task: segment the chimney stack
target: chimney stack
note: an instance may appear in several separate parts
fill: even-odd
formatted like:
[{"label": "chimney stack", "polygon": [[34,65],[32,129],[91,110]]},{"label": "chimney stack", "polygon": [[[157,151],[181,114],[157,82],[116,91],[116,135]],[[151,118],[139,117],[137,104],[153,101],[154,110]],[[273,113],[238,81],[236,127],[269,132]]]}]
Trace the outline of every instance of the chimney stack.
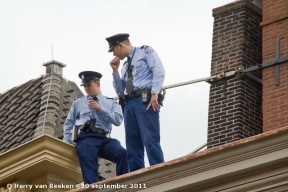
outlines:
[{"label": "chimney stack", "polygon": [[46,75],[44,75],[42,82],[42,91],[41,100],[40,113],[37,122],[37,124],[35,132],[33,138],[35,138],[44,134],[47,134],[53,136],[55,135],[55,133],[57,122],[59,107],[61,105],[60,101],[61,95],[61,86],[63,71],[63,67],[66,67],[66,64],[53,60],[43,64],[46,68]]},{"label": "chimney stack", "polygon": [[[212,83],[210,88],[209,105],[208,128],[207,148],[211,148],[262,133],[262,120],[261,107],[262,87],[261,83],[245,76],[237,77],[232,77],[216,82]],[[262,31],[260,24],[262,17],[262,10],[250,0],[238,0],[226,5],[213,9],[214,23],[212,52],[211,75],[216,75],[227,72],[234,71],[240,68],[247,68],[261,63],[262,55]],[[258,70],[251,73],[255,79],[261,79],[261,71]]]},{"label": "chimney stack", "polygon": [[57,74],[61,76],[63,75],[63,68],[66,67],[66,64],[64,64],[55,60],[51,60],[51,61],[45,63],[42,65],[46,67],[46,74],[53,73],[53,74]]}]

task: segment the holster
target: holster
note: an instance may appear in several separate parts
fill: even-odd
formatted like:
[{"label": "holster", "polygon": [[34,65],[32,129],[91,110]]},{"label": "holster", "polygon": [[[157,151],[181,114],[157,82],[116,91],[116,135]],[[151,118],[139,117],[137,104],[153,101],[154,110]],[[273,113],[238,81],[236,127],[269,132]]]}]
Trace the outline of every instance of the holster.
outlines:
[{"label": "holster", "polygon": [[91,120],[87,120],[80,129],[81,132],[83,133],[92,132],[90,131],[94,132],[98,132],[95,126],[96,122],[96,120],[90,119]]},{"label": "holster", "polygon": [[163,102],[165,98],[166,92],[165,88],[164,90],[163,88],[158,95],[158,101],[162,101]]},{"label": "holster", "polygon": [[122,113],[124,114],[125,104],[126,100],[125,102],[125,95],[122,93],[121,92],[118,96],[119,100],[119,105],[120,105],[122,109]]},{"label": "holster", "polygon": [[75,124],[72,130],[72,140],[73,142],[77,142],[78,132],[78,128]]},{"label": "holster", "polygon": [[96,132],[96,128],[95,127],[96,123],[96,119],[91,119],[90,122],[90,127],[89,125],[90,130],[93,130],[91,131]]},{"label": "holster", "polygon": [[90,120],[87,120],[80,129],[81,132],[85,133],[89,131],[90,129]]}]

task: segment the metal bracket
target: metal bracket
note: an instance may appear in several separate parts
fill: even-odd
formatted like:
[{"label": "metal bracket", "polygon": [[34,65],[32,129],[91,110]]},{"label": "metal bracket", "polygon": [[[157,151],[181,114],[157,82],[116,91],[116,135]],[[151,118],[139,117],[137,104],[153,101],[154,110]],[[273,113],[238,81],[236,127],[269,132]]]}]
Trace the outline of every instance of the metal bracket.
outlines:
[{"label": "metal bracket", "polygon": [[260,64],[258,64],[254,66],[247,68],[242,71],[244,73],[250,72],[259,69],[261,69],[275,65],[276,65],[275,70],[276,70],[275,77],[275,84],[277,87],[280,83],[280,66],[279,64],[283,63],[288,61],[288,56],[280,58],[280,38],[276,39],[276,58],[272,61],[267,62]]},{"label": "metal bracket", "polygon": [[260,84],[262,84],[262,79],[261,79],[250,73],[244,73],[244,77],[245,76],[251,79]]},{"label": "metal bracket", "polygon": [[244,73],[250,72],[255,70],[264,68],[269,67],[274,65],[283,63],[288,61],[288,57],[282,57],[284,58],[279,58],[279,60],[277,61],[273,60],[273,61],[266,62],[259,65],[257,65],[244,69],[243,72]]}]

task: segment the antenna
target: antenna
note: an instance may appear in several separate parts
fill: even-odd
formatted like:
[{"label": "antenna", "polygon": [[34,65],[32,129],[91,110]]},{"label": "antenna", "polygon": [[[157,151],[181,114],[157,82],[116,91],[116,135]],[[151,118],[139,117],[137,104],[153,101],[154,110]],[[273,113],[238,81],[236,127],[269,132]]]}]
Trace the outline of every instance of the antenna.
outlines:
[{"label": "antenna", "polygon": [[53,43],[52,45],[52,51],[51,56],[51,60],[53,60]]}]

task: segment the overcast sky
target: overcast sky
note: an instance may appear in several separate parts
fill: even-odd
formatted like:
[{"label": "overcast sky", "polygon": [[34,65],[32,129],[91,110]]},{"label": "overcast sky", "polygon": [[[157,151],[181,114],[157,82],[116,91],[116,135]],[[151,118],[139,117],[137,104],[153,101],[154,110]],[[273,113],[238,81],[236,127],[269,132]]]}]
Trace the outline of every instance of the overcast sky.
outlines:
[{"label": "overcast sky", "polygon": [[[108,44],[105,38],[114,34],[125,32],[130,34],[130,41],[135,46],[147,45],[152,46],[159,55],[166,70],[166,76],[164,85],[168,85],[210,76],[213,24],[212,9],[234,1],[232,0],[177,0],[172,1],[162,0],[47,0],[0,0],[0,22],[1,26],[0,35],[0,93],[26,82],[31,79],[37,78],[45,73],[45,69],[42,64],[52,59],[52,44],[53,46],[53,59],[68,65],[64,70],[64,77],[79,84],[78,72],[86,70],[93,70],[102,73],[101,85],[102,93],[107,96],[112,97],[116,96],[112,83],[112,72],[109,62],[114,56],[107,52]],[[161,143],[165,159],[167,161],[186,155],[207,141],[209,84],[204,82],[167,90],[164,106],[161,110]],[[113,127],[112,137],[119,139],[123,146],[125,146],[124,128],[123,124],[119,127]]]}]

